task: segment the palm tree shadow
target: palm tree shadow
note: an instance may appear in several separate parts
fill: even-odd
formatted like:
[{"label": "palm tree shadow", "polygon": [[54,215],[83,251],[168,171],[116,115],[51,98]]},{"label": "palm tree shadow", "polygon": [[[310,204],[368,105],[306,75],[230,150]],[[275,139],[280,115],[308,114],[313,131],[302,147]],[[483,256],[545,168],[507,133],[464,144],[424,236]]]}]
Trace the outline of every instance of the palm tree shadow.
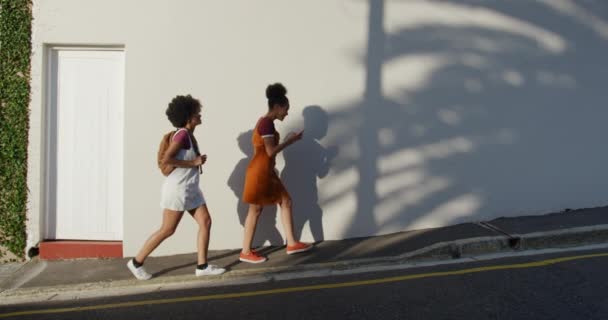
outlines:
[{"label": "palm tree shadow", "polygon": [[[227,183],[238,200],[237,207],[237,212],[240,224],[244,226],[249,206],[241,200],[244,184],[246,170],[253,153],[253,149],[251,141],[253,130],[249,130],[240,134],[237,138],[237,142],[240,149],[246,156],[239,160],[228,180]],[[271,245],[283,245],[283,238],[276,226],[277,206],[265,206],[257,225],[255,236],[253,242],[253,246],[260,246],[268,243]]]},{"label": "palm tree shadow", "polygon": [[281,173],[281,177],[293,200],[294,224],[294,231],[296,238],[300,238],[306,223],[308,223],[314,241],[324,241],[324,233],[322,219],[323,211],[320,206],[318,196],[317,178],[323,178],[328,174],[330,167],[330,162],[337,154],[337,147],[326,148],[318,142],[328,133],[328,115],[320,106],[308,106],[303,109],[304,127],[304,134],[302,139],[283,151],[285,166]]},{"label": "palm tree shadow", "polygon": [[[549,8],[548,2],[537,1],[529,3],[464,0],[442,0],[453,9],[482,8],[481,15],[500,17],[510,22],[500,26],[490,23],[464,24],[460,26],[441,23],[406,23],[399,27],[385,30],[384,1],[370,1],[367,52],[360,60],[367,73],[364,96],[345,103],[328,115],[332,124],[348,123],[351,130],[331,130],[325,142],[339,145],[356,144],[362,156],[353,159],[348,153],[338,156],[332,169],[335,176],[355,169],[359,175],[353,217],[341,236],[349,237],[405,230],[420,226],[445,225],[484,219],[502,214],[538,208],[538,204],[582,203],[583,195],[572,193],[571,184],[543,186],[539,182],[562,176],[577,185],[587,185],[588,178],[598,172],[606,153],[596,153],[585,147],[600,144],[597,132],[604,127],[598,123],[603,109],[598,108],[591,112],[573,110],[572,105],[600,106],[603,91],[596,89],[606,73],[595,68],[598,63],[580,63],[584,61],[599,61],[599,53],[608,47],[606,32],[590,32],[586,29],[607,30],[599,19],[594,23],[584,22],[576,12],[586,11],[605,16],[605,4],[578,3],[579,11],[570,12],[578,21],[571,23],[570,18]],[[411,61],[427,62],[434,66],[418,85],[397,81],[398,73],[409,74],[410,70],[400,69]],[[344,186],[342,191],[322,200],[321,205],[325,208],[352,193],[352,185]],[[510,27],[528,24],[550,36],[555,42],[540,41],[536,33]],[[562,134],[573,120],[588,125],[580,134]],[[575,169],[581,160],[575,156],[587,153],[597,155],[584,161],[588,166]],[[578,174],[564,174],[564,163],[572,164],[568,171]],[[521,194],[539,194],[533,198]],[[547,119],[547,110],[551,111],[552,117]],[[573,152],[564,152],[566,146]]]}]

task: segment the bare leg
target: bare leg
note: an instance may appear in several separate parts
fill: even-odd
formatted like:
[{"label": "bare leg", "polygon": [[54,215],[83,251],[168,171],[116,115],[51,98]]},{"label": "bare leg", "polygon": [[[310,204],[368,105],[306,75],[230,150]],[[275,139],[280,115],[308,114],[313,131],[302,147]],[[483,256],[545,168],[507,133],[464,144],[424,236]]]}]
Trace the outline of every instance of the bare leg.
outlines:
[{"label": "bare leg", "polygon": [[264,206],[258,205],[250,204],[244,227],[244,233],[243,246],[242,253],[246,254],[250,253],[252,243],[256,228],[258,220]]},{"label": "bare leg", "polygon": [[285,195],[282,199],[280,204],[281,208],[281,218],[284,230],[285,235],[287,239],[287,245],[293,245],[297,242],[294,236],[293,216],[292,213],[292,203],[290,198]]},{"label": "bare leg", "polygon": [[167,209],[163,209],[163,220],[160,229],[153,233],[147,240],[135,258],[139,263],[143,263],[144,261],[152,251],[160,245],[160,243],[173,234],[181,219],[183,215],[183,211],[175,211]]},{"label": "bare leg", "polygon": [[197,237],[197,253],[198,265],[207,263],[208,248],[209,244],[211,223],[212,222],[207,206],[204,204],[198,208],[190,211],[189,212],[198,224],[199,225],[199,229]]}]

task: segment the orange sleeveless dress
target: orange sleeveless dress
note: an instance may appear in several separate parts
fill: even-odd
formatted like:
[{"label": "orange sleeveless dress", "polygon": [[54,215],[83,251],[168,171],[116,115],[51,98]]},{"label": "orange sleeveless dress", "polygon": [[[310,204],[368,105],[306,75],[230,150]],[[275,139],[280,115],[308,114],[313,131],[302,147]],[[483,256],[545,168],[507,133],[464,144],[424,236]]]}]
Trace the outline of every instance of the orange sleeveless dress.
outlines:
[{"label": "orange sleeveless dress", "polygon": [[[263,205],[276,204],[280,202],[282,197],[290,198],[288,193],[277,174],[275,167],[275,159],[268,156],[262,136],[258,133],[258,127],[262,119],[261,117],[253,131],[252,140],[254,151],[252,158],[248,166],[246,173],[243,195],[243,201],[250,204]],[[274,135],[275,143],[278,144],[280,138],[279,133],[275,130]]]}]

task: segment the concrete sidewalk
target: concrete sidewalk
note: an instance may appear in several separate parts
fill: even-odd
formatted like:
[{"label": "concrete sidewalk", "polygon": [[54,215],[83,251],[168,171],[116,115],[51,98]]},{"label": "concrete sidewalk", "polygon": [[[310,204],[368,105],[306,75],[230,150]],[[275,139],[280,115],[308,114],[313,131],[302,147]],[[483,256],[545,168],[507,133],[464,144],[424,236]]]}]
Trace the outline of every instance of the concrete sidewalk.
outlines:
[{"label": "concrete sidewalk", "polygon": [[59,295],[66,297],[84,297],[91,293],[113,295],[120,291],[135,293],[172,287],[187,286],[218,285],[238,282],[259,281],[288,273],[327,272],[361,267],[446,260],[495,253],[554,248],[572,247],[593,244],[608,243],[608,207],[592,208],[538,216],[527,216],[512,218],[501,218],[486,222],[461,224],[447,227],[403,232],[381,236],[335,241],[324,241],[316,244],[311,252],[287,256],[284,247],[268,247],[261,250],[270,260],[261,264],[249,264],[238,262],[239,250],[211,251],[209,262],[228,268],[229,272],[221,276],[197,278],[193,275],[196,264],[196,253],[162,257],[152,257],[146,260],[146,267],[155,277],[148,281],[136,281],[125,266],[128,259],[92,259],[53,261],[34,260],[23,264],[0,265],[0,305],[52,299]]}]

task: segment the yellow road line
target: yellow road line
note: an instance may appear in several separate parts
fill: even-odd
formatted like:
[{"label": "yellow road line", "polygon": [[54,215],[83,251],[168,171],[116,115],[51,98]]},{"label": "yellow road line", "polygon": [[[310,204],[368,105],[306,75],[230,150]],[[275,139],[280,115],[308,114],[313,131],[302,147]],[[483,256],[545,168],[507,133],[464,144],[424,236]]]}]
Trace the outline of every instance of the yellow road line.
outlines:
[{"label": "yellow road line", "polygon": [[0,318],[28,315],[47,314],[87,311],[94,310],[133,307],[147,305],[155,305],[199,301],[226,299],[296,292],[349,287],[378,284],[425,278],[467,274],[474,273],[498,270],[531,268],[546,266],[563,262],[600,257],[607,257],[608,253],[598,253],[549,259],[540,261],[516,264],[487,266],[452,271],[436,272],[399,276],[384,278],[341,283],[304,286],[255,291],[197,296],[177,298],[147,300],[128,302],[97,305],[65,308],[48,309],[21,311],[0,314]]}]

